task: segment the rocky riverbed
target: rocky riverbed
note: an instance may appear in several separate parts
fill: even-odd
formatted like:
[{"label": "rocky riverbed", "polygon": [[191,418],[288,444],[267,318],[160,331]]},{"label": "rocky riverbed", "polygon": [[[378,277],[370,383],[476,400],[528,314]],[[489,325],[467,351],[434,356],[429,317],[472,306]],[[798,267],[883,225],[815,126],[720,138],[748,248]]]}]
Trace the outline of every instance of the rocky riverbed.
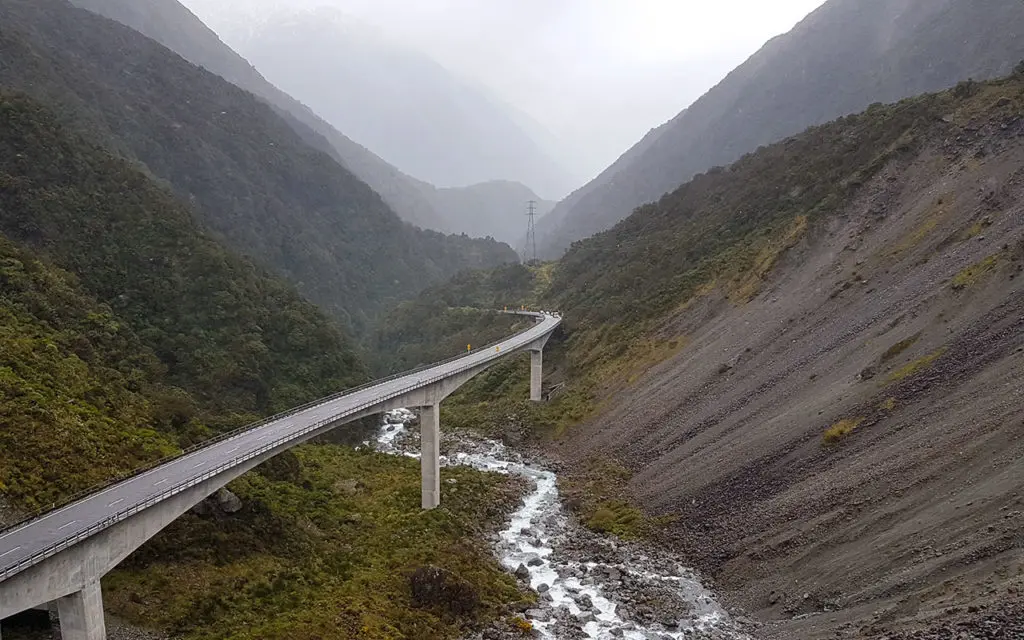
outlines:
[{"label": "rocky riverbed", "polygon": [[[521,612],[532,627],[534,637],[557,640],[624,638],[628,640],[685,639],[741,640],[749,638],[756,625],[742,616],[732,617],[717,601],[714,593],[703,584],[699,575],[665,550],[641,544],[623,542],[585,530],[561,506],[555,473],[540,455],[512,450],[497,442],[482,440],[468,434],[443,433],[442,438],[443,465],[460,464],[496,472],[520,474],[533,482],[533,486],[505,529],[491,540],[500,562],[524,584],[537,592],[537,604]],[[415,415],[405,409],[390,413],[374,445],[381,451],[397,455],[419,456],[418,430],[405,427],[415,423]],[[522,628],[507,620],[474,636],[468,640],[499,640],[524,637]]]}]

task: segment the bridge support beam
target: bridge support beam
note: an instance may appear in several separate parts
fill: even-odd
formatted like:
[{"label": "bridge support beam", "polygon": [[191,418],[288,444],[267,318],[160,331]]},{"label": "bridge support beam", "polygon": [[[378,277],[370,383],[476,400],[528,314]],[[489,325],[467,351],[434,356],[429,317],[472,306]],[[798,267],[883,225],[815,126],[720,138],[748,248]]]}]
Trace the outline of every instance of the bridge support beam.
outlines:
[{"label": "bridge support beam", "polygon": [[543,354],[543,349],[530,350],[531,358],[530,401],[538,402],[542,401]]},{"label": "bridge support beam", "polygon": [[100,582],[96,581],[86,585],[82,590],[60,598],[57,602],[58,614],[62,640],[105,640],[106,634]]},{"label": "bridge support beam", "polygon": [[423,509],[433,509],[440,505],[440,438],[439,403],[422,407],[420,418],[421,440],[421,473],[422,477],[421,498],[421,505]]}]

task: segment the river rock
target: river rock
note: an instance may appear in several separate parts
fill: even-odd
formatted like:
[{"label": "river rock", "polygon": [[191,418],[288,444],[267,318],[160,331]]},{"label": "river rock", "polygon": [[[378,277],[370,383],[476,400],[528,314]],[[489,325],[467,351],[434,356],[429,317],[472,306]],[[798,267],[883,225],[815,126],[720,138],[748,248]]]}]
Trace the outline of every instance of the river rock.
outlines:
[{"label": "river rock", "polygon": [[550,620],[550,612],[546,610],[542,609],[534,608],[536,609],[529,609],[526,613],[527,618],[541,622],[546,622]]},{"label": "river rock", "polygon": [[516,577],[522,580],[527,580],[530,576],[529,570],[526,565],[520,564],[515,571],[514,574]]}]

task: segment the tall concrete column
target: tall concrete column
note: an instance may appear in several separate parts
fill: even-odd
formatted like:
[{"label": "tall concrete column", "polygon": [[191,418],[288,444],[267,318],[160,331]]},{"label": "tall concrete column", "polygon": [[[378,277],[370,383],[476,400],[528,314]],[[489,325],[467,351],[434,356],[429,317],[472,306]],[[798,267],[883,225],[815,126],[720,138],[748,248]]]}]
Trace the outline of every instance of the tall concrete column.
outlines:
[{"label": "tall concrete column", "polygon": [[421,502],[423,509],[433,509],[440,505],[440,438],[439,405],[436,403],[422,408],[420,417],[421,437],[421,473],[422,477]]},{"label": "tall concrete column", "polygon": [[106,640],[104,616],[100,583],[98,581],[86,585],[84,589],[61,598],[57,602],[57,606],[62,640]]},{"label": "tall concrete column", "polygon": [[531,355],[530,400],[537,402],[542,401],[542,385],[543,363],[543,350],[532,350]]}]

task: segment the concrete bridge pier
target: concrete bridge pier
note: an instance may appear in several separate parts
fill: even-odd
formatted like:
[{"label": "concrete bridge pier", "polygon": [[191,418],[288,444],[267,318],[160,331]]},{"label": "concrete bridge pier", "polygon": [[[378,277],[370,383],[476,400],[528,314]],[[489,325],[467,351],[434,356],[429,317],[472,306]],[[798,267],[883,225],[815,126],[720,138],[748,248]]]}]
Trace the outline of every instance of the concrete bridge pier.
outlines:
[{"label": "concrete bridge pier", "polygon": [[421,494],[421,505],[423,509],[433,509],[440,505],[440,439],[439,404],[435,403],[421,408],[420,422],[421,438],[421,473],[422,477]]},{"label": "concrete bridge pier", "polygon": [[531,357],[530,399],[531,401],[538,402],[542,401],[542,387],[543,365],[543,348],[530,351]]},{"label": "concrete bridge pier", "polygon": [[62,640],[105,640],[106,636],[101,587],[98,580],[85,585],[83,589],[58,599],[57,604],[58,614]]}]

